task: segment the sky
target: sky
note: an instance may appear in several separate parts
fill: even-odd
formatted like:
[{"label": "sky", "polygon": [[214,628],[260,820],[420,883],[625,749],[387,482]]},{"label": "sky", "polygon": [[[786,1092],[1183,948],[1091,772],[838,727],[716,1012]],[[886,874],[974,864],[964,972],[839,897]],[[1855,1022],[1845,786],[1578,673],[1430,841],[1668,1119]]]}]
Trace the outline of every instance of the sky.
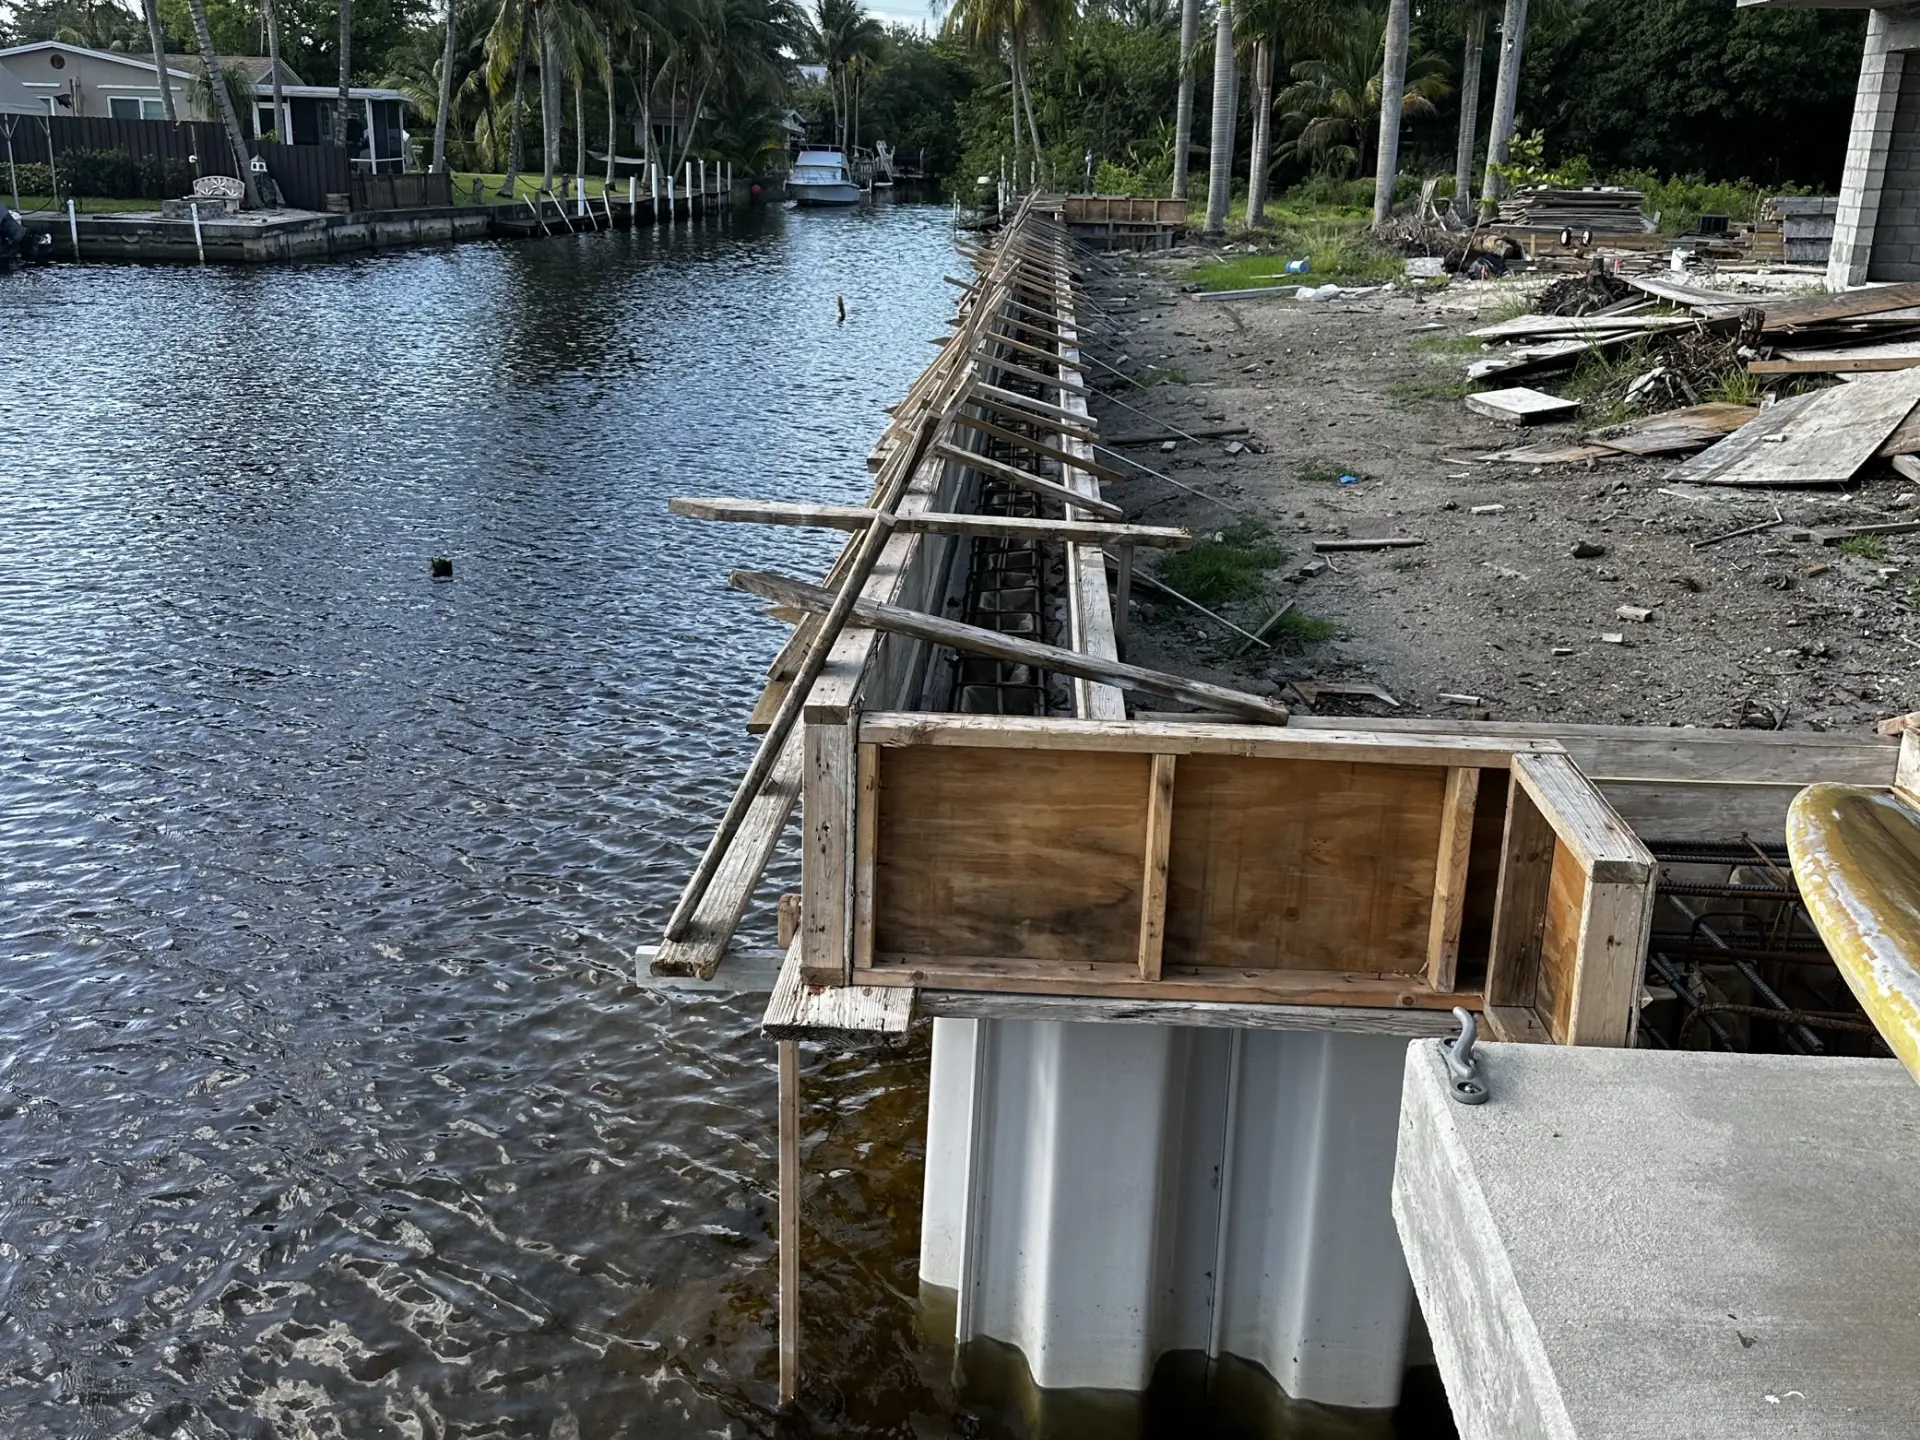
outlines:
[{"label": "sky", "polygon": [[889,4],[867,4],[866,10],[886,25],[903,24],[911,26],[917,30],[923,27],[930,33],[936,31],[939,23],[926,0],[894,0]]}]

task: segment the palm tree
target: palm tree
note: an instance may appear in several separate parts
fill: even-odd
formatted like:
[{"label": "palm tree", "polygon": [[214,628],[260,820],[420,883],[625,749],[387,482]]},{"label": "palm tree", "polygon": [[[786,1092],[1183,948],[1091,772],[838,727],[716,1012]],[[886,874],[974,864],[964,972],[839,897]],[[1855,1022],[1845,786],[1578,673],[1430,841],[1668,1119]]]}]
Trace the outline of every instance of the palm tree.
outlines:
[{"label": "palm tree", "polygon": [[946,18],[947,33],[959,35],[980,53],[1000,56],[1004,50],[1012,87],[1016,176],[1018,171],[1019,122],[1024,113],[1032,152],[1036,182],[1042,146],[1034,114],[1027,60],[1034,45],[1064,39],[1075,12],[1073,0],[958,0]]},{"label": "palm tree", "polygon": [[446,0],[445,42],[438,80],[438,96],[435,115],[435,127],[431,166],[433,173],[444,173],[446,169],[446,144],[452,96],[453,71],[456,49],[456,0]]},{"label": "palm tree", "polygon": [[1465,18],[1465,39],[1459,92],[1460,110],[1456,155],[1454,214],[1463,219],[1469,214],[1471,202],[1472,169],[1477,140],[1478,113],[1488,13],[1493,0],[1464,0]]},{"label": "palm tree", "polygon": [[352,15],[351,0],[339,0],[339,54],[338,93],[334,127],[337,144],[344,148],[347,143],[347,131],[350,106]]},{"label": "palm tree", "polygon": [[[512,67],[513,80],[508,139],[501,196],[511,197],[515,193],[522,157],[522,128],[529,33],[538,0],[503,0],[487,41],[489,93],[497,96],[504,81],[508,65]],[[497,144],[497,128],[489,127]]]},{"label": "palm tree", "polygon": [[291,143],[291,133],[284,133],[286,111],[284,105],[281,71],[281,40],[277,0],[263,0],[268,38],[271,94],[274,121],[272,129],[277,140],[282,143]]},{"label": "palm tree", "polygon": [[1231,173],[1234,149],[1235,94],[1237,77],[1231,0],[1220,0],[1216,27],[1209,165],[1209,185],[1205,229],[1207,234],[1219,234],[1224,231],[1230,200]]},{"label": "palm tree", "polygon": [[1482,205],[1490,205],[1503,187],[1498,168],[1505,163],[1514,126],[1527,20],[1528,0],[1506,0],[1501,28],[1501,50],[1486,168],[1482,189]]},{"label": "palm tree", "polygon": [[1391,216],[1393,190],[1397,174],[1400,138],[1404,119],[1406,71],[1411,40],[1411,0],[1390,0],[1384,36],[1379,109],[1378,153],[1376,167],[1373,224],[1376,228],[1385,225]]},{"label": "palm tree", "polygon": [[1274,84],[1284,64],[1290,64],[1316,53],[1353,18],[1349,0],[1238,0],[1234,22],[1242,45],[1251,48],[1256,94],[1252,118],[1254,128],[1249,180],[1247,220],[1250,226],[1262,223],[1273,157]]},{"label": "palm tree", "polygon": [[[240,127],[228,86],[224,82],[215,53],[203,0],[188,0],[196,37],[204,67],[205,78],[226,129],[248,208],[259,209],[259,198],[252,174],[250,154]],[[164,69],[161,78],[165,83]]]},{"label": "palm tree", "polygon": [[1174,164],[1170,194],[1175,199],[1187,199],[1187,181],[1192,138],[1194,87],[1194,59],[1197,48],[1200,0],[1181,0],[1180,76],[1176,107]]},{"label": "palm tree", "polygon": [[158,9],[158,0],[143,0],[143,8],[151,45],[165,118],[170,123],[178,123],[166,57],[165,42]]},{"label": "palm tree", "polygon": [[858,0],[819,0],[811,22],[811,53],[825,66],[838,142],[843,152],[849,149],[849,131],[857,133],[856,106],[859,65],[877,61],[885,36],[879,21],[868,15]]},{"label": "palm tree", "polygon": [[[1328,40],[1319,56],[1304,60],[1293,67],[1294,82],[1276,99],[1294,135],[1281,152],[1306,162],[1323,174],[1365,173],[1372,158],[1371,132],[1377,128],[1381,97],[1386,16],[1363,11]],[[1451,90],[1446,62],[1413,48],[1405,70],[1404,114],[1427,117]]]}]

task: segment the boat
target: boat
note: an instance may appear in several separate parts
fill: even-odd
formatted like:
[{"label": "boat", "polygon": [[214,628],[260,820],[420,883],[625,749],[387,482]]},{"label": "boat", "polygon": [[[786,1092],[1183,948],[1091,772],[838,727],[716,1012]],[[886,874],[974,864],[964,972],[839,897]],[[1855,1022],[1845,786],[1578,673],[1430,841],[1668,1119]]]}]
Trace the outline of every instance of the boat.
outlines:
[{"label": "boat", "polygon": [[845,156],[840,150],[810,150],[799,151],[786,182],[786,193],[798,206],[857,205],[861,192],[853,178]]}]

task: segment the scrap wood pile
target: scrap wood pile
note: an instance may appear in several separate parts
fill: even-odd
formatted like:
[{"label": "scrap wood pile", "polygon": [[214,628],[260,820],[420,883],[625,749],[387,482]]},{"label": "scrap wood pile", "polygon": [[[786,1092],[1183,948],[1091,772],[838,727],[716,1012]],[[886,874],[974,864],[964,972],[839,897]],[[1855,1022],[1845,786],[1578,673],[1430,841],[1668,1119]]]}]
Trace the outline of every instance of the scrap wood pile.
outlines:
[{"label": "scrap wood pile", "polygon": [[[1589,355],[1629,352],[1637,359],[1624,393],[1631,406],[1654,414],[1652,420],[1587,436],[1577,444],[1545,444],[1504,451],[1488,458],[1538,464],[1598,461],[1632,455],[1700,453],[1673,472],[1671,479],[1703,484],[1770,486],[1837,486],[1885,464],[1920,479],[1920,313],[1920,283],[1871,287],[1838,295],[1734,297],[1653,278],[1622,276],[1634,295],[1573,314],[1530,314],[1470,333],[1499,347],[1468,368],[1473,379],[1570,369]],[[1773,392],[1760,407],[1706,402],[1741,371]],[[1581,289],[1562,281],[1543,296],[1557,310],[1580,303]],[[1588,280],[1585,299],[1611,293]]]},{"label": "scrap wood pile", "polygon": [[1498,203],[1496,223],[1503,227],[1538,230],[1568,230],[1601,234],[1654,233],[1658,224],[1643,212],[1644,195],[1640,190],[1612,187],[1572,187],[1534,186],[1518,189]]},{"label": "scrap wood pile", "polygon": [[[1043,637],[949,618],[944,580],[927,595],[911,590],[904,578],[922,541],[957,536],[957,545],[1010,539],[1073,551],[1076,564],[1105,576],[1103,548],[1118,552],[1121,575],[1130,575],[1134,547],[1185,548],[1193,538],[1184,528],[1123,523],[1123,508],[1101,496],[1101,482],[1127,478],[1096,456],[1112,458],[1089,411],[1077,311],[1078,273],[1069,233],[1031,197],[988,247],[970,253],[976,276],[951,282],[961,291],[958,313],[933,362],[911,386],[874,450],[878,472],[866,505],[854,506],[723,497],[675,497],[669,509],[691,519],[840,529],[851,536],[820,585],[764,572],[734,571],[728,584],[771,604],[770,615],[793,626],[747,728],[761,732],[760,746],[673,912],[650,965],[654,975],[714,976],[803,788],[804,738],[824,689],[836,686],[864,699],[863,680],[882,634],[995,665],[1028,679],[1058,675],[1268,724],[1286,724],[1287,707],[1257,695],[1121,662],[1113,645],[1080,648],[1075,633]],[[1020,514],[989,506],[979,498],[989,492],[1023,495]]]}]

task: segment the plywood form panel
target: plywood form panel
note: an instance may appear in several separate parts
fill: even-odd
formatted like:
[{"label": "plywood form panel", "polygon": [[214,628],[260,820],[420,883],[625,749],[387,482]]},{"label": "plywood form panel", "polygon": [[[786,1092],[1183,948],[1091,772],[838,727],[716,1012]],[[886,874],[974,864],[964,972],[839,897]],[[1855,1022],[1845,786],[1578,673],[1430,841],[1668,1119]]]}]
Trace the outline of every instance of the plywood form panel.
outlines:
[{"label": "plywood form panel", "polygon": [[878,751],[874,888],[874,953],[889,956],[989,957],[1066,962],[1122,962],[1136,975],[1151,759],[1148,755],[903,747]]},{"label": "plywood form panel", "polygon": [[1482,989],[1485,978],[1504,835],[1509,773],[1503,769],[1482,769],[1474,816],[1473,839],[1469,862],[1467,895],[1462,924],[1456,987],[1463,989]]},{"label": "plywood form panel", "polygon": [[1174,796],[1165,966],[1415,974],[1425,969],[1446,768],[1193,754],[1182,757]]},{"label": "plywood form panel", "polygon": [[1585,913],[1588,882],[1577,858],[1566,844],[1556,844],[1547,891],[1546,911],[1542,933],[1535,1005],[1555,1043],[1567,1043]]}]

